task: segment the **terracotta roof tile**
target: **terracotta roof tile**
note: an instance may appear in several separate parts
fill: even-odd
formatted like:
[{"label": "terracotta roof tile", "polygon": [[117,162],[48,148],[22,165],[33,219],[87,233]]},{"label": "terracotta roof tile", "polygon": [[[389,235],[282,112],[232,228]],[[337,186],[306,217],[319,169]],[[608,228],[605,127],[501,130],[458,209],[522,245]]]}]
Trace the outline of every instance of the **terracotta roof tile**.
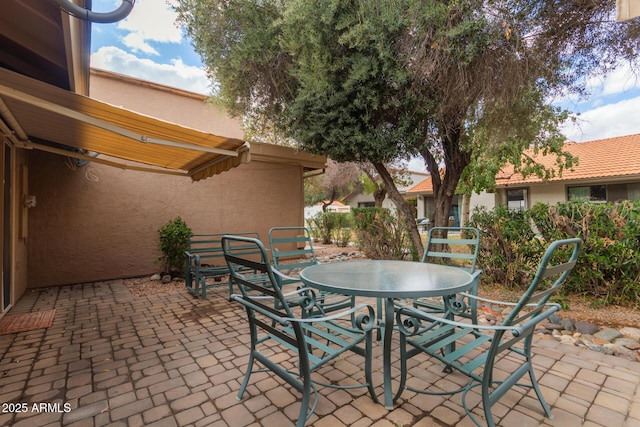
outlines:
[{"label": "terracotta roof tile", "polygon": [[[566,181],[586,179],[634,176],[640,176],[640,134],[635,134],[580,143],[572,142],[566,142],[563,149],[578,158],[578,165],[571,170],[565,168],[561,177],[557,176],[548,181]],[[520,174],[513,174],[513,167],[506,167],[496,176],[497,185],[503,185],[519,183],[531,183],[542,182],[542,178],[531,175],[524,179]],[[538,155],[537,159],[541,164],[552,168],[555,164],[555,155],[546,156]]]},{"label": "terracotta roof tile", "polygon": [[428,177],[406,190],[406,194],[419,193],[424,193],[433,192],[432,178],[429,175]]},{"label": "terracotta roof tile", "polygon": [[[578,158],[578,165],[571,170],[565,169],[561,177],[557,176],[548,181],[565,181],[621,177],[640,177],[640,134],[635,134],[580,143],[570,142],[565,143],[564,150]],[[496,182],[497,186],[542,182],[543,180],[533,175],[524,178],[519,174],[514,174],[512,166],[507,166],[496,175]],[[432,179],[429,177],[407,190],[407,194],[428,193],[433,192]],[[539,155],[537,161],[548,167],[555,167],[555,155],[545,156]]]}]

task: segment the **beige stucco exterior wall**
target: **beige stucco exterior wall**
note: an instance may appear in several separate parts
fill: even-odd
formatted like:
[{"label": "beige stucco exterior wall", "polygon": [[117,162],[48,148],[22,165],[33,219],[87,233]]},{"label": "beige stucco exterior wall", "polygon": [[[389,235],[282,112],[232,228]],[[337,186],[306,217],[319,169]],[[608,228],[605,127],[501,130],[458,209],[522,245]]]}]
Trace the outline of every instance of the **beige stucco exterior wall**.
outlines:
[{"label": "beige stucco exterior wall", "polygon": [[530,206],[534,206],[536,203],[541,202],[553,205],[567,201],[566,200],[566,187],[564,183],[547,183],[529,187]]},{"label": "beige stucco exterior wall", "polygon": [[163,86],[97,70],[91,70],[91,77],[90,96],[95,99],[167,121],[210,133],[233,138],[244,138],[243,131],[240,121],[231,117],[218,107],[208,104],[205,96]]},{"label": "beige stucco exterior wall", "polygon": [[255,231],[265,240],[269,227],[285,225],[301,225],[303,221],[303,191],[301,167],[263,162],[253,162],[193,184],[190,179],[150,173],[124,170],[95,164],[73,170],[68,167],[64,157],[41,152],[32,152],[30,160],[30,177],[31,193],[38,197],[38,206],[30,211],[29,228],[29,267],[28,287],[35,287],[78,283],[144,275],[160,271],[161,265],[154,262],[161,254],[158,248],[158,228],[178,216],[182,217],[195,233],[213,233]]},{"label": "beige stucco exterior wall", "polygon": [[[292,149],[253,143],[251,147],[251,162],[201,181],[193,182],[189,178],[120,169],[94,163],[78,168],[71,167],[66,157],[37,151],[29,152],[29,192],[37,197],[38,205],[29,211],[28,277],[27,282],[29,288],[97,281],[145,275],[160,271],[162,265],[155,262],[161,254],[158,247],[158,228],[179,215],[197,233],[258,232],[263,240],[267,240],[269,229],[274,226],[303,225],[304,194],[303,185],[304,168],[324,166],[325,157],[296,152]],[[242,137],[240,124],[204,103],[204,98],[162,88],[103,78],[91,82],[93,97],[142,113],[224,136]]]}]

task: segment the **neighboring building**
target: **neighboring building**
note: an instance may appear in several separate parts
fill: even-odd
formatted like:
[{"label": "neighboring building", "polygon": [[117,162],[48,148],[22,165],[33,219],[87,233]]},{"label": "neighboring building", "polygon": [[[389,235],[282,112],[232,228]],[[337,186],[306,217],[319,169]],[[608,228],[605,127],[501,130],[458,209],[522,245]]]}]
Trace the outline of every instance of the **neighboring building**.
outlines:
[{"label": "neighboring building", "polygon": [[[435,212],[435,201],[431,177],[430,176],[406,191],[407,197],[416,197],[417,218],[425,218],[433,220]],[[472,194],[470,201],[470,208],[471,212],[476,206],[485,206],[491,208],[495,206],[495,195],[484,192],[480,194]],[[462,213],[462,196],[454,195],[450,211],[450,217],[453,221],[451,226],[459,226]]]},{"label": "neighboring building", "polygon": [[[308,206],[304,207],[304,217],[306,221],[315,216],[319,213],[324,211],[323,210],[324,203],[318,203],[312,206]],[[350,212],[350,207],[338,201],[335,201],[326,207],[326,212],[333,212],[346,213]]]},{"label": "neighboring building", "polygon": [[[519,174],[514,173],[512,167],[505,167],[496,178],[496,190],[492,193],[473,194],[470,201],[471,213],[476,206],[482,206],[490,209],[499,205],[506,205],[513,209],[527,209],[536,203],[541,202],[552,204],[578,199],[585,199],[596,202],[607,202],[619,200],[640,200],[640,134],[636,134],[580,143],[566,142],[563,149],[578,158],[578,165],[571,170],[564,170],[562,175],[546,180],[533,176],[523,177]],[[417,208],[419,217],[430,217],[434,210],[433,189],[430,176],[406,192],[418,198]],[[555,156],[540,156],[536,160],[548,167],[555,165]],[[454,196],[452,216],[460,215],[462,197]]]},{"label": "neighboring building", "polygon": [[[340,202],[335,200],[327,209],[327,211],[340,212],[349,212],[351,208],[360,207],[375,207],[375,201],[373,195],[362,192],[357,192],[347,196]],[[429,174],[425,172],[409,171],[408,174],[407,185],[398,187],[398,190],[403,197],[408,198],[416,197],[411,195],[407,194],[407,190],[425,179]],[[306,220],[322,212],[323,203],[319,203],[312,206],[306,206],[304,209],[304,216]],[[397,208],[390,198],[386,197],[383,203],[382,207],[386,208],[395,214]]]},{"label": "neighboring building", "polygon": [[[513,168],[506,168],[496,177],[496,204],[507,205],[513,208],[528,208],[538,202],[555,203],[578,199],[585,199],[597,202],[609,202],[619,200],[640,200],[640,134],[637,134],[578,143],[566,142],[563,149],[578,158],[578,165],[571,170],[564,170],[562,176],[558,176],[545,181],[535,176],[524,178],[519,174],[513,173]],[[548,167],[553,167],[556,156],[538,156],[537,160]]]},{"label": "neighboring building", "polygon": [[[371,207],[375,206],[375,201],[373,195],[362,192],[357,193],[351,194],[342,200],[343,202],[351,207]],[[398,190],[401,195],[406,198],[411,197],[406,191],[413,187],[418,183],[424,180],[429,175],[426,172],[408,171],[407,185],[398,186]],[[386,197],[381,207],[384,207],[395,213],[396,209],[395,203],[388,197]]]}]

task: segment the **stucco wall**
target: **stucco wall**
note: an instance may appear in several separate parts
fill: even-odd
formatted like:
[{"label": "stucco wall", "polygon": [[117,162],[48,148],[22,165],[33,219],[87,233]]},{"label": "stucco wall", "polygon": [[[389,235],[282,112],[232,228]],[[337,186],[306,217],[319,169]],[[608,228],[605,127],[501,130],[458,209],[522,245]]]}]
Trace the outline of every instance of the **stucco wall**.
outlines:
[{"label": "stucco wall", "polygon": [[193,184],[190,179],[150,173],[124,170],[95,164],[73,170],[67,166],[66,158],[34,150],[30,155],[30,193],[36,195],[39,204],[29,212],[28,287],[35,287],[68,284],[144,275],[159,271],[161,266],[154,262],[160,255],[157,229],[177,216],[181,216],[195,233],[216,233],[240,231],[257,231],[264,241],[271,226],[301,225],[303,221],[303,188],[301,167],[267,162],[253,162]]},{"label": "stucco wall", "polygon": [[244,135],[240,121],[231,117],[220,108],[207,103],[205,96],[191,93],[155,84],[92,69],[90,94],[92,98],[170,122],[227,137],[243,139]]},{"label": "stucco wall", "polygon": [[529,187],[530,207],[531,207],[540,202],[550,204],[548,205],[553,205],[557,203],[561,203],[566,201],[566,190],[565,183],[547,183]]}]

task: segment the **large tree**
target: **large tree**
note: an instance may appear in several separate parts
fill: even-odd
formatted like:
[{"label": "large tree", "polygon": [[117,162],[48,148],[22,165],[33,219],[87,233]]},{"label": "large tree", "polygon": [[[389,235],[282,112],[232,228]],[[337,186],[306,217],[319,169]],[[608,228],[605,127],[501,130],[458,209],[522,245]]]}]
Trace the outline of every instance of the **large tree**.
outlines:
[{"label": "large tree", "polygon": [[584,77],[610,71],[621,59],[635,62],[639,36],[637,20],[615,24],[614,3],[597,0],[501,0],[376,0],[179,0],[177,10],[182,24],[190,34],[216,86],[216,95],[237,115],[267,117],[283,134],[299,143],[302,149],[325,154],[338,161],[371,162],[408,224],[415,247],[423,247],[407,202],[401,197],[385,164],[412,155],[421,155],[431,176],[436,200],[435,224],[446,225],[452,200],[462,181],[465,192],[490,187],[499,167],[510,161],[523,173],[549,173],[521,154],[526,148],[558,154],[559,168],[572,161],[561,153],[563,139],[556,129],[567,113],[549,106],[549,97],[562,91],[584,93]]}]

